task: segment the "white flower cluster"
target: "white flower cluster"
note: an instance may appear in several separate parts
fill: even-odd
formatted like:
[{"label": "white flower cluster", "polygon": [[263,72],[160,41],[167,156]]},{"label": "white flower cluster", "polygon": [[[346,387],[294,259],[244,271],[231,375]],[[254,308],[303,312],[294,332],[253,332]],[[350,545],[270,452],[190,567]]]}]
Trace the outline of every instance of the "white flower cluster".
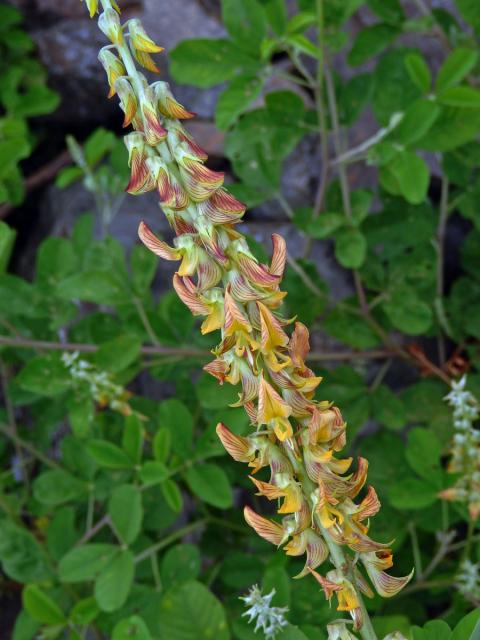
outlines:
[{"label": "white flower cluster", "polygon": [[456,584],[459,591],[470,601],[480,602],[480,564],[471,562],[470,560],[466,559],[462,563],[458,574],[456,578]]},{"label": "white flower cluster", "polygon": [[125,415],[131,414],[131,410],[127,401],[129,394],[123,387],[114,383],[109,374],[104,371],[100,371],[91,363],[80,358],[79,352],[65,353],[62,356],[62,361],[68,370],[73,381],[87,385],[93,399],[101,406],[106,406]]},{"label": "white flower cluster", "polygon": [[467,377],[463,376],[458,382],[452,382],[452,389],[445,399],[453,409],[453,423],[455,431],[451,452],[452,456],[448,469],[452,473],[458,473],[459,477],[454,487],[442,493],[445,498],[456,500],[468,503],[471,519],[476,519],[480,514],[480,431],[474,427],[474,422],[480,417],[480,409],[478,401],[472,393],[466,389]]},{"label": "white flower cluster", "polygon": [[262,630],[266,640],[274,640],[277,633],[281,632],[288,624],[285,615],[288,611],[287,607],[280,608],[271,606],[272,600],[276,592],[274,588],[268,595],[263,595],[257,584],[250,588],[248,595],[240,598],[249,607],[243,616],[248,616],[248,622],[251,623],[256,620],[254,631]]}]

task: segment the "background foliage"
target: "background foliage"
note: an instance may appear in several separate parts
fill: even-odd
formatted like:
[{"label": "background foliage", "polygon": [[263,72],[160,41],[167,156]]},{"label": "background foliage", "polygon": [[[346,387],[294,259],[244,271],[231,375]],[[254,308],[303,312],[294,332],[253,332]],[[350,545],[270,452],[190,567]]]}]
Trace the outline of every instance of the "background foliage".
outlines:
[{"label": "background foliage", "polygon": [[[393,601],[376,599],[369,603],[379,636],[398,629],[413,640],[473,638],[479,611],[464,617],[479,603],[454,589],[462,556],[478,561],[478,540],[464,505],[441,503],[437,493],[453,483],[445,468],[452,436],[451,412],[443,400],[449,381],[469,369],[469,389],[480,398],[479,356],[480,318],[480,216],[477,208],[480,116],[479,63],[480,10],[475,2],[459,0],[448,11],[417,2],[413,8],[396,0],[299,0],[293,14],[282,0],[222,0],[226,37],[183,41],[170,55],[173,80],[205,88],[225,83],[216,108],[216,125],[225,132],[225,149],[235,176],[234,194],[253,207],[273,199],[305,236],[304,257],[290,261],[286,281],[288,311],[343,345],[342,355],[314,353],[321,366],[343,360],[325,371],[320,396],[338,403],[349,425],[350,449],[370,459],[370,479],[383,503],[374,525],[375,537],[394,542],[397,575],[408,573],[414,557],[417,579]],[[277,592],[273,604],[290,607],[290,627],[280,636],[285,640],[321,640],[327,622],[336,617],[311,579],[292,582],[297,562],[275,553],[243,524],[241,505],[256,500],[241,467],[228,460],[213,431],[220,419],[239,435],[249,432],[244,411],[228,407],[237,395],[200,372],[212,345],[174,294],[152,295],[157,260],[139,245],[129,255],[108,230],[122,200],[127,173],[124,145],[110,132],[98,129],[82,146],[70,138],[69,146],[75,165],[58,174],[57,185],[64,187],[79,179],[95,197],[96,210],[79,217],[70,237],[48,237],[39,248],[33,282],[7,271],[16,233],[0,222],[0,361],[4,401],[1,417],[0,534],[1,592],[13,601],[21,588],[22,607],[11,638],[72,638],[101,637],[145,640],[254,639],[238,599],[254,582]],[[32,151],[26,119],[54,108],[56,101],[31,53],[31,41],[18,29],[19,14],[0,7],[0,100],[5,112],[0,121],[0,196],[17,203],[21,196],[21,174],[17,163]],[[293,209],[281,193],[282,171],[300,142],[317,139],[322,154],[317,199],[313,206]],[[340,300],[319,275],[312,257],[318,241],[331,245],[338,265],[351,275],[352,295]],[[349,150],[347,133],[366,112],[376,119],[377,134]],[[377,168],[375,187],[350,188],[348,171],[364,164]],[[441,60],[433,65],[411,41],[437,37],[444,48]],[[346,21],[366,4],[373,22],[351,39]],[[164,382],[165,399],[159,401],[148,391],[155,380]],[[282,76],[290,88],[270,90],[272,75]],[[338,57],[346,61],[346,73],[335,72]],[[103,233],[93,234],[98,221]],[[254,243],[259,256],[266,250]]]}]

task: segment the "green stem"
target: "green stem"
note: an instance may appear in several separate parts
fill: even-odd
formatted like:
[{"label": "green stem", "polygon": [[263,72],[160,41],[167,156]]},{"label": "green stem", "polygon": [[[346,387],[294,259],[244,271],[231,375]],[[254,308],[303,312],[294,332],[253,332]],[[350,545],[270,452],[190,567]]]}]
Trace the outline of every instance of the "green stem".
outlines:
[{"label": "green stem", "polygon": [[57,470],[63,468],[58,464],[50,459],[28,442],[21,438],[7,426],[0,423],[0,433],[2,433],[10,439],[16,444],[24,450],[27,451],[35,457],[46,465],[53,469]]},{"label": "green stem", "polygon": [[422,579],[423,574],[423,570],[420,549],[415,524],[411,521],[408,526],[409,531],[412,545],[412,550],[414,561],[416,580],[419,581]]},{"label": "green stem", "polygon": [[446,229],[448,218],[448,207],[449,185],[448,178],[443,177],[441,185],[441,194],[439,220],[437,231],[436,243],[437,255],[436,290],[437,305],[440,328],[440,332],[438,338],[438,352],[440,365],[443,366],[446,361],[446,350],[445,339],[442,329],[446,315],[443,303],[444,289],[444,248]]},{"label": "green stem", "polygon": [[434,588],[445,589],[453,587],[455,583],[453,579],[437,579],[439,580],[426,581],[422,581],[414,583],[407,587],[397,595],[397,598],[401,598],[406,597],[412,594],[420,591],[434,589]]},{"label": "green stem", "polygon": [[315,100],[317,116],[320,132],[321,154],[321,173],[313,211],[313,218],[318,217],[322,209],[325,194],[328,180],[329,170],[329,158],[328,135],[326,116],[326,110],[323,90],[325,70],[324,29],[324,7],[323,0],[316,0],[317,30],[318,47],[321,54],[321,58],[317,65],[317,75],[315,89]]},{"label": "green stem", "polygon": [[139,317],[150,340],[152,344],[156,346],[160,346],[160,341],[157,336],[151,324],[143,304],[139,298],[135,297],[133,299],[133,303],[137,311]]},{"label": "green stem", "polygon": [[154,555],[177,540],[198,529],[208,523],[208,519],[204,518],[186,526],[174,532],[157,543],[151,546],[136,556],[135,563],[137,564]]},{"label": "green stem", "polygon": [[28,469],[22,453],[22,448],[19,443],[18,438],[18,431],[15,417],[15,413],[9,390],[9,380],[7,367],[2,359],[0,359],[0,369],[1,385],[9,426],[9,428],[14,436],[13,441],[16,454],[21,469],[22,479],[26,481],[24,486],[28,488]]}]

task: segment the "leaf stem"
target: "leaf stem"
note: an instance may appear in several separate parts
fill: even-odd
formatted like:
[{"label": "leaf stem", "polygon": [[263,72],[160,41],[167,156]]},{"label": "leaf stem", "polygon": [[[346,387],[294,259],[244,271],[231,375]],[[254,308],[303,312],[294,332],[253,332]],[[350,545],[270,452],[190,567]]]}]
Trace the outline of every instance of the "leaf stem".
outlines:
[{"label": "leaf stem", "polygon": [[25,483],[25,487],[28,487],[29,482],[27,465],[22,452],[22,448],[19,442],[17,426],[14,407],[11,398],[9,388],[9,380],[8,371],[3,359],[0,358],[0,367],[1,387],[7,415],[9,427],[14,437],[12,438],[18,462],[20,466],[22,479]]},{"label": "leaf stem", "polygon": [[10,427],[4,424],[0,423],[0,433],[2,433],[9,438],[16,444],[24,450],[27,451],[35,457],[46,465],[53,469],[57,470],[62,468],[59,464],[50,459],[28,442],[19,437]]},{"label": "leaf stem", "polygon": [[449,185],[448,177],[443,176],[441,187],[441,194],[439,220],[436,237],[437,263],[436,279],[437,315],[439,316],[440,332],[438,338],[438,353],[440,365],[443,366],[446,361],[446,350],[445,337],[442,330],[443,321],[446,316],[443,303],[444,289],[445,236],[449,210],[448,209]]},{"label": "leaf stem", "polygon": [[321,56],[317,66],[317,74],[315,86],[315,100],[317,116],[320,130],[321,158],[321,172],[313,210],[313,217],[317,218],[322,210],[329,174],[329,145],[323,87],[324,83],[325,69],[324,28],[324,5],[323,0],[316,0],[317,30],[317,34],[318,46]]},{"label": "leaf stem", "polygon": [[202,527],[208,523],[208,518],[203,518],[180,529],[165,537],[164,539],[149,547],[135,557],[135,563],[137,564],[157,553],[177,540]]},{"label": "leaf stem", "polygon": [[410,522],[408,525],[412,546],[412,550],[414,561],[416,580],[417,582],[422,580],[423,574],[423,570],[420,549],[416,528],[414,523]]},{"label": "leaf stem", "polygon": [[156,346],[160,346],[160,342],[151,324],[142,301],[138,298],[134,296],[133,302],[143,326],[152,344]]}]

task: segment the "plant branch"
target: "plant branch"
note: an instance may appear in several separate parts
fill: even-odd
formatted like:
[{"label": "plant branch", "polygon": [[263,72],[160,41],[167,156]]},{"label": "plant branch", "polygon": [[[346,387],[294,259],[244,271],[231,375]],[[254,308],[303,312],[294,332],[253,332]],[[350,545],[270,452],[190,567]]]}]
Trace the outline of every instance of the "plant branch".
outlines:
[{"label": "plant branch", "polygon": [[91,539],[101,530],[106,526],[110,526],[110,516],[107,514],[102,517],[97,523],[86,531],[84,535],[76,544],[77,547],[83,545]]},{"label": "plant branch", "polygon": [[58,464],[50,459],[28,442],[19,437],[16,433],[11,430],[7,425],[0,423],[0,433],[2,433],[9,438],[16,444],[24,450],[29,452],[36,458],[51,468],[57,470],[63,468]]},{"label": "plant branch", "polygon": [[[98,351],[99,347],[95,344],[83,343],[61,343],[39,340],[15,337],[4,336],[0,336],[0,346],[6,346],[16,348],[23,348],[50,351],[77,351],[81,353],[94,353]],[[141,349],[141,355],[161,355],[187,357],[203,357],[207,356],[209,352],[198,349],[188,348],[174,348],[159,346],[143,346]]]},{"label": "plant branch", "polygon": [[203,518],[180,529],[167,536],[162,540],[148,548],[136,556],[135,563],[137,564],[150,557],[177,540],[198,529],[208,523],[208,518]]},{"label": "plant branch", "polygon": [[22,478],[28,486],[28,476],[26,464],[22,452],[22,448],[19,442],[17,425],[15,415],[14,407],[11,399],[10,392],[8,387],[9,383],[8,378],[9,378],[7,368],[3,360],[0,357],[0,372],[2,393],[5,404],[9,428],[14,437],[13,440],[15,450],[21,470]]},{"label": "plant branch", "polygon": [[317,68],[317,74],[315,86],[315,102],[318,122],[320,130],[321,158],[321,173],[318,188],[315,199],[313,211],[313,218],[318,217],[322,209],[328,181],[329,169],[329,156],[328,135],[326,117],[326,111],[323,92],[325,64],[324,35],[324,11],[323,0],[316,0],[317,30],[318,47],[321,54],[321,58],[318,63]]},{"label": "plant branch", "polygon": [[441,185],[441,194],[439,220],[436,239],[437,259],[436,286],[436,301],[437,313],[439,317],[440,329],[440,333],[438,339],[438,352],[440,365],[442,366],[446,363],[446,351],[445,338],[442,331],[443,322],[446,314],[443,306],[444,286],[445,237],[448,218],[448,207],[449,185],[448,179],[444,175]]},{"label": "plant branch", "polygon": [[139,298],[133,297],[133,302],[136,309],[139,317],[149,338],[153,345],[160,346],[160,342],[151,324],[143,304]]}]

